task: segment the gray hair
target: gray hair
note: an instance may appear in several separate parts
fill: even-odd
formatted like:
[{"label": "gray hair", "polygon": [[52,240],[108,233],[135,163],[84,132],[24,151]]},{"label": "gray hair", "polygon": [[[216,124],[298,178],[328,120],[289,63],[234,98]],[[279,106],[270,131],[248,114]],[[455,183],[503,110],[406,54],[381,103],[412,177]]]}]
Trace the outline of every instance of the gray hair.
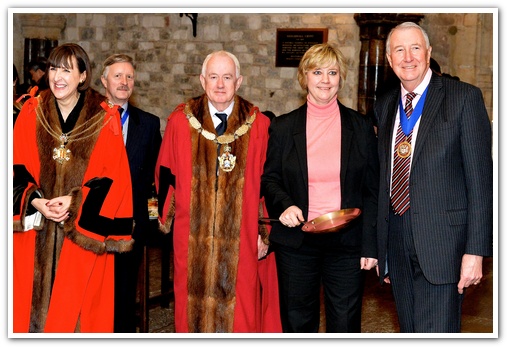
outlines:
[{"label": "gray hair", "polygon": [[429,38],[425,30],[421,27],[415,23],[411,22],[405,22],[398,25],[394,28],[392,29],[388,35],[386,42],[386,54],[390,55],[391,54],[390,43],[393,32],[399,29],[402,30],[406,29],[413,28],[420,30],[423,35],[426,45],[427,50],[430,46],[430,43]]},{"label": "gray hair", "polygon": [[232,59],[236,67],[236,78],[240,78],[240,65],[239,61],[235,55],[229,52],[222,50],[220,51],[216,51],[209,54],[205,59],[202,65],[202,70],[201,74],[206,77],[206,68],[208,63],[211,58],[217,55],[226,55]]},{"label": "gray hair", "polygon": [[135,70],[135,64],[134,66],[133,58],[126,54],[114,54],[106,58],[106,59],[103,64],[102,73],[103,78],[107,78],[108,71],[110,66],[116,63],[125,62],[130,63]]}]

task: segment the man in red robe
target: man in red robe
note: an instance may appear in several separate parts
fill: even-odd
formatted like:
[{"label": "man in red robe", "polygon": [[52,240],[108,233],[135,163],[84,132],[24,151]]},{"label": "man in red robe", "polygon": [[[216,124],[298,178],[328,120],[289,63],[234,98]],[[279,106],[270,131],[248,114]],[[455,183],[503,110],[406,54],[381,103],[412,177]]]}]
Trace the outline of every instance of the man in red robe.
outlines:
[{"label": "man in red robe", "polygon": [[273,254],[268,254],[267,227],[259,228],[258,218],[266,213],[260,195],[260,181],[267,148],[269,120],[254,105],[235,94],[242,82],[239,63],[236,57],[229,52],[219,51],[211,54],[205,59],[200,78],[205,94],[178,105],[168,119],[156,168],[156,184],[159,196],[159,210],[161,229],[168,231],[173,223],[175,316],[175,332],[207,333],[222,332],[281,332],[275,263]]}]

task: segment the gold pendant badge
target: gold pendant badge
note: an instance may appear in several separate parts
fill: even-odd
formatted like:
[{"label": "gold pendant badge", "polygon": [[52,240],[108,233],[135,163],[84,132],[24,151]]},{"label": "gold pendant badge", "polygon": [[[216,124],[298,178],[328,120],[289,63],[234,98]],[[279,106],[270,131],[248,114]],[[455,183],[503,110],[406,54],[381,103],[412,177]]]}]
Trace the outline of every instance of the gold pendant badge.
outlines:
[{"label": "gold pendant badge", "polygon": [[403,158],[407,158],[411,153],[411,145],[409,142],[405,141],[404,141],[400,143],[397,148],[397,153],[399,157]]},{"label": "gold pendant badge", "polygon": [[53,151],[53,159],[59,163],[59,164],[63,164],[65,161],[69,161],[71,152],[70,150],[65,148],[65,145],[61,144],[59,148],[54,148]]},{"label": "gold pendant badge", "polygon": [[236,156],[235,156],[230,153],[231,149],[231,147],[227,145],[224,146],[224,151],[222,155],[218,157],[219,163],[219,167],[225,172],[229,172],[233,170],[235,166],[236,160]]}]

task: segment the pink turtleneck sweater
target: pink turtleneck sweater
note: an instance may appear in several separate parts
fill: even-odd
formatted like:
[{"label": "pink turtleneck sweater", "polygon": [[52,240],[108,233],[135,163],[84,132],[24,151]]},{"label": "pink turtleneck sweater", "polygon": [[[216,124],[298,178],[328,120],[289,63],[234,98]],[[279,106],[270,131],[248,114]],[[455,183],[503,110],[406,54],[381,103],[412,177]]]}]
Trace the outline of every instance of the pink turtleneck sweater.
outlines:
[{"label": "pink turtleneck sweater", "polygon": [[341,193],[340,180],[341,158],[341,121],[339,109],[337,101],[333,100],[327,105],[319,105],[312,103],[307,97],[307,124],[306,131],[307,143],[309,198],[309,209],[308,220],[311,220],[323,214],[341,209]]}]

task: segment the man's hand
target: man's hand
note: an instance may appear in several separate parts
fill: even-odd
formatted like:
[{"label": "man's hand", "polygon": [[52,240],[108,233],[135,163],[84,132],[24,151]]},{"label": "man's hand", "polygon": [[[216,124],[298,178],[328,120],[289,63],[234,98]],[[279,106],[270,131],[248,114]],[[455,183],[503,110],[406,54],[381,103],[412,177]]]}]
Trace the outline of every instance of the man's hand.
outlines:
[{"label": "man's hand", "polygon": [[369,270],[373,268],[378,266],[378,260],[375,258],[366,258],[362,257],[360,260],[360,265],[362,270]]},{"label": "man's hand", "polygon": [[258,236],[258,259],[264,258],[267,254],[267,253],[269,246],[265,244],[262,240],[262,238],[259,234]]},{"label": "man's hand", "polygon": [[482,269],[483,256],[472,255],[470,254],[465,254],[462,259],[460,278],[458,285],[458,293],[463,294],[465,288],[469,287],[471,284],[475,285],[479,284],[483,276]]}]

